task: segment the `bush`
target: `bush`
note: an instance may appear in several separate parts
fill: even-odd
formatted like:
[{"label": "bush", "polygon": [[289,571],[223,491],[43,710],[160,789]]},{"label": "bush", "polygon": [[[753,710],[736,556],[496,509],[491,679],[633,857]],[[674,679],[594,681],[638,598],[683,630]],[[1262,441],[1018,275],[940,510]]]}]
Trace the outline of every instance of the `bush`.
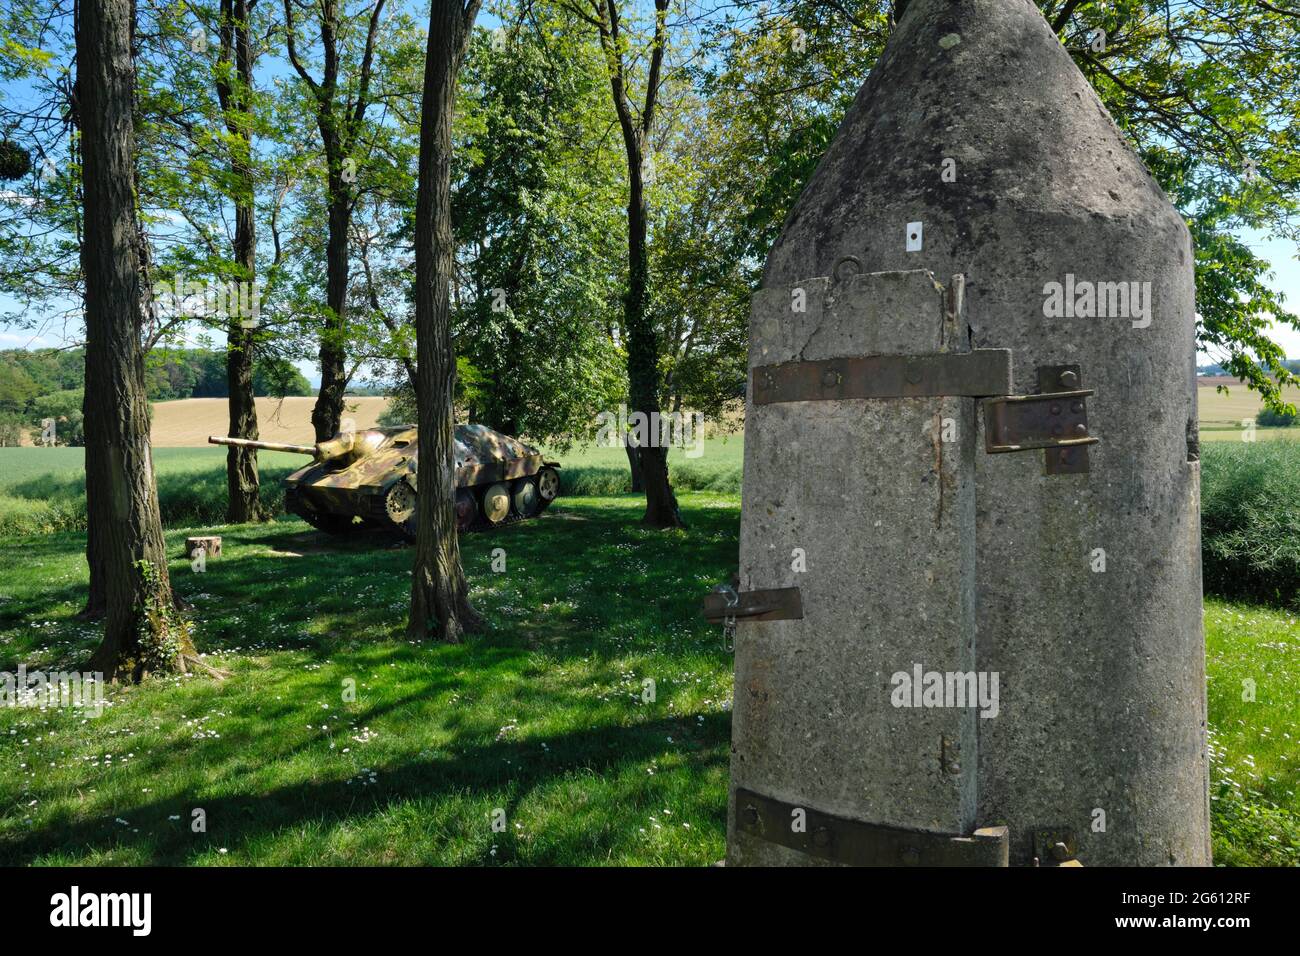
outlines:
[{"label": "bush", "polygon": [[[562,494],[571,496],[607,497],[631,492],[630,468],[620,467],[580,465],[574,467],[560,468]],[[739,494],[741,490],[741,466],[737,464],[712,464],[708,465],[670,460],[670,480],[674,491],[707,491],[729,494]]]},{"label": "bush", "polygon": [[27,413],[28,425],[32,430],[32,440],[40,441],[43,420],[54,419],[55,445],[84,446],[83,416],[82,409],[83,393],[80,389],[53,392],[35,399]]},{"label": "bush", "polygon": [[1256,422],[1261,427],[1289,427],[1295,424],[1298,416],[1296,411],[1287,412],[1275,410],[1267,407],[1262,409],[1257,413]]},{"label": "bush", "polygon": [[377,418],[377,424],[386,427],[391,427],[416,423],[418,418],[416,402],[414,391],[409,385],[403,385],[394,389],[389,395],[389,401],[387,405]]},{"label": "bush", "polygon": [[0,447],[16,447],[20,445],[25,422],[20,415],[10,412],[0,412]]},{"label": "bush", "polygon": [[[0,489],[0,535],[35,535],[63,531],[85,531],[86,515],[84,474],[73,471],[59,474],[47,474],[21,480]],[[214,458],[214,465],[205,468],[157,469],[156,476],[162,521],[165,528],[200,527],[225,524],[228,491],[224,466]],[[271,514],[282,514],[284,503],[283,479],[293,468],[280,466],[260,468],[262,503]]]},{"label": "bush", "polygon": [[1300,443],[1284,440],[1245,443],[1208,443],[1202,446],[1202,551],[1205,591],[1233,598],[1296,606],[1300,588]]}]

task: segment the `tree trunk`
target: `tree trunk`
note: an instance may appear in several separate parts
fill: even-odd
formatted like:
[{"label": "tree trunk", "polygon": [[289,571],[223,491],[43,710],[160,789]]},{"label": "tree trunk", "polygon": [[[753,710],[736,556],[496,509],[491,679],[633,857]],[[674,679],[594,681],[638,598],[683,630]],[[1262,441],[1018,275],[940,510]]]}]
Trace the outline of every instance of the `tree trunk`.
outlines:
[{"label": "tree trunk", "polygon": [[[251,152],[251,133],[247,114],[253,79],[248,0],[222,0],[223,17],[233,31],[236,82],[224,98],[235,118],[226,120],[233,134],[231,171],[238,190],[235,205],[236,225],[233,250],[241,281],[248,283],[248,294],[230,297],[233,302],[254,302],[253,286],[256,280],[256,236],[254,224],[254,181]],[[259,432],[253,386],[254,330],[243,323],[251,317],[232,309],[227,328],[227,359],[229,436],[257,441]],[[261,505],[257,449],[230,446],[227,452],[228,501],[227,520],[233,524],[266,520],[267,516]]]},{"label": "tree trunk", "polygon": [[630,432],[625,432],[623,436],[625,450],[628,458],[631,480],[631,492],[636,493],[642,493],[645,489],[638,450],[632,442]]},{"label": "tree trunk", "polygon": [[85,228],[80,254],[85,283],[86,365],[86,471],[88,516],[106,599],[104,638],[87,666],[110,679],[139,679],[152,671],[184,671],[186,655],[194,656],[186,624],[174,612],[149,442],[149,420],[140,337],[144,318],[134,192],[134,70],[131,52],[132,0],[100,0],[80,5],[76,42],[81,104]]},{"label": "tree trunk", "polygon": [[339,431],[347,382],[345,337],[346,331],[346,298],[348,283],[348,232],[350,217],[350,202],[341,172],[342,159],[337,146],[327,141],[326,153],[331,172],[328,181],[330,196],[326,258],[327,262],[327,301],[328,311],[322,332],[319,355],[321,371],[321,385],[311,417],[317,442],[328,441]]},{"label": "tree trunk", "polygon": [[[659,401],[658,337],[649,313],[649,265],[647,245],[648,213],[643,177],[644,141],[634,133],[625,137],[629,177],[628,225],[629,235],[629,265],[628,288],[625,299],[624,323],[627,334],[627,358],[631,411],[644,413],[647,423],[657,420]],[[657,430],[647,428],[650,440],[637,451],[646,498],[646,509],[642,523],[657,528],[683,527],[676,500],[671,488],[667,465],[667,448],[659,447]]]},{"label": "tree trunk", "polygon": [[459,0],[433,0],[428,36],[422,106],[415,238],[417,371],[416,386],[420,441],[418,468],[418,523],[408,635],[416,640],[432,636],[454,644],[483,625],[469,601],[468,588],[462,566],[454,512],[453,403],[455,360],[451,342],[449,288],[452,277],[454,251],[450,199],[451,128],[457,73],[478,3],[463,11]]},{"label": "tree trunk", "polygon": [[[311,77],[296,53],[294,11],[298,5],[292,0],[284,0],[285,51],[292,66],[307,86],[316,103],[316,118],[328,170],[327,181],[328,216],[326,314],[320,338],[321,387],[311,416],[317,442],[326,441],[338,432],[342,416],[344,391],[347,383],[346,360],[346,299],[348,284],[348,258],[351,200],[345,168],[360,131],[370,99],[370,80],[378,28],[386,0],[374,0],[366,33],[365,48],[353,97],[350,83],[344,85],[341,102],[339,95],[340,45],[339,34],[345,20],[351,20],[340,0],[319,0],[314,6],[319,19],[323,74],[319,83]],[[477,7],[479,0],[469,0]]]},{"label": "tree trunk", "polygon": [[[105,572],[94,523],[90,518],[101,510],[94,500],[94,489],[88,480],[86,490],[88,523],[87,528],[87,546],[86,555],[89,576],[87,602],[80,615],[85,620],[101,620],[107,612],[107,598],[105,586]],[[89,394],[83,391],[83,436],[87,447],[91,442],[91,424],[87,415],[85,397]]]}]

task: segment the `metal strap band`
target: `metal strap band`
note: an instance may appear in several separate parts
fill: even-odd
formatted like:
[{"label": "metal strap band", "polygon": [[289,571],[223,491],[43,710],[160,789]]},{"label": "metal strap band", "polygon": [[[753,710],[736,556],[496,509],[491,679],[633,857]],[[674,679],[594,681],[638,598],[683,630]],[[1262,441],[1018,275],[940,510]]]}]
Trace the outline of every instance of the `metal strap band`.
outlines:
[{"label": "metal strap band", "polygon": [[909,830],[843,818],[761,795],[739,787],[735,793],[736,826],[741,831],[814,857],[848,865],[863,866],[1007,866],[1009,857],[1008,830],[1006,826],[981,829],[969,836]]},{"label": "metal strap band", "polygon": [[1005,349],[981,349],[964,353],[937,353],[921,355],[874,355],[810,361],[797,361],[756,367],[752,370],[753,400],[756,405],[806,401],[955,396],[983,397],[1010,394],[1012,385],[1012,351]]}]

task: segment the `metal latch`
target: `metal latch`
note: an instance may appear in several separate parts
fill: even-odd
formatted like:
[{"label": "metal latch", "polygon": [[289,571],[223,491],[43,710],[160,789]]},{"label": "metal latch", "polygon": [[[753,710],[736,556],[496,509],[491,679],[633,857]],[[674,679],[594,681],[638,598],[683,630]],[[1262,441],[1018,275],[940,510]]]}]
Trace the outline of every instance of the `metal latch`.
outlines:
[{"label": "metal latch", "polygon": [[770,842],[822,859],[853,866],[908,866],[1007,867],[1009,862],[1008,828],[1004,826],[979,829],[970,835],[917,831],[852,820],[765,796],[744,788],[737,788],[735,795],[736,826],[739,830]]},{"label": "metal latch", "polygon": [[983,402],[985,421],[985,451],[992,454],[1045,449],[1045,473],[1049,475],[1083,473],[1089,470],[1087,446],[1098,443],[1099,439],[1089,434],[1086,399],[1094,394],[1093,390],[1080,388],[1080,368],[1076,365],[1038,367],[1038,394],[987,398]]},{"label": "metal latch", "polygon": [[759,590],[742,592],[738,591],[738,578],[734,577],[730,583],[720,585],[704,598],[702,609],[703,616],[712,623],[722,623],[724,627],[723,640],[724,649],[733,651],[737,620],[741,618],[759,621],[782,620],[799,620],[803,618],[801,594],[797,587]]},{"label": "metal latch", "polygon": [[778,620],[797,620],[803,618],[801,595],[798,587],[767,589],[739,592],[725,585],[705,596],[703,603],[703,616],[712,623],[722,623],[727,617],[761,621]]}]

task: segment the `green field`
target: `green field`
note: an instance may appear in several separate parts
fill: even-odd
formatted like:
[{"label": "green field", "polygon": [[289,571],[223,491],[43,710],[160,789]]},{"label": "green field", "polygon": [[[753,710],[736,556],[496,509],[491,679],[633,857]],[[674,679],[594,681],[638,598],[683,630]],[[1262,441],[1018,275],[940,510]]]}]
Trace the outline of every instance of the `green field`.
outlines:
[{"label": "green field", "polygon": [[[0,534],[42,534],[65,530],[85,530],[83,450],[79,448],[0,448]],[[164,524],[170,527],[196,527],[225,520],[225,448],[212,446],[195,448],[158,448],[153,451]],[[739,491],[744,441],[738,437],[707,439],[698,457],[688,457],[681,448],[669,451],[674,483],[679,490],[734,492]],[[627,492],[630,480],[626,454],[622,448],[575,448],[547,452],[560,462],[565,495],[606,495]],[[264,501],[274,512],[282,509],[281,479],[307,460],[301,455],[262,451],[259,455]]]}]

